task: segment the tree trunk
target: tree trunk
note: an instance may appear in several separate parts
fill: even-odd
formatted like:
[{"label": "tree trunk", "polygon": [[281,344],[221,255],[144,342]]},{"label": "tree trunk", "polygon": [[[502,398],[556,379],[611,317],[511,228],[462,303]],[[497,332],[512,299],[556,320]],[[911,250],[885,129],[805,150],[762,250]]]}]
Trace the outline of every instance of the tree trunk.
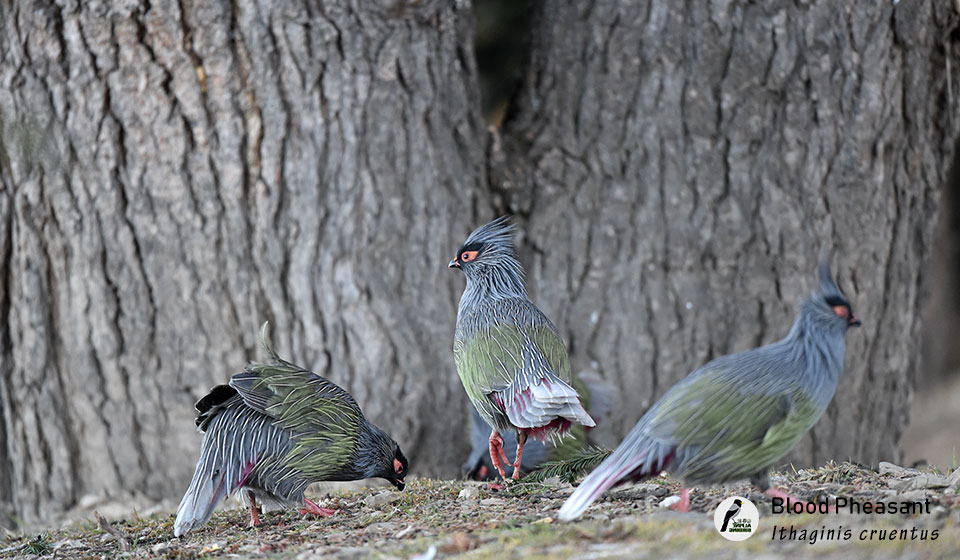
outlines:
[{"label": "tree trunk", "polygon": [[949,178],[942,192],[938,230],[933,250],[932,264],[930,268],[932,282],[931,297],[926,306],[925,311],[921,349],[921,362],[916,381],[921,390],[932,394],[944,390],[947,384],[958,375],[960,368],[960,347],[957,343],[957,335],[960,331],[960,142],[956,142]]},{"label": "tree trunk", "polygon": [[865,325],[848,334],[846,365],[836,398],[821,421],[787,459],[804,464],[849,458],[867,463],[899,459],[898,440],[907,418],[917,356],[920,310],[924,298],[940,189],[947,176],[952,143],[958,132],[958,37],[953,3],[916,0],[851,6],[830,0],[806,2],[607,2],[538,4],[525,82],[501,135],[492,142],[491,181],[498,186],[504,206],[524,217],[524,249],[533,295],[566,335],[575,370],[593,369],[622,388],[625,412],[605,430],[613,443],[675,382],[713,357],[775,341],[788,332],[798,304],[814,285],[814,267],[822,250],[832,250],[835,273]]},{"label": "tree trunk", "polygon": [[804,3],[537,3],[525,82],[504,127],[484,155],[468,2],[310,2],[306,1],[152,4],[17,1],[0,3],[0,405],[0,523],[47,520],[88,493],[176,500],[187,484],[199,448],[192,422],[192,401],[259,355],[254,334],[264,319],[281,354],[352,390],[369,417],[399,439],[418,474],[452,474],[466,454],[466,431],[449,427],[465,415],[465,398],[452,366],[450,346],[461,280],[443,267],[469,229],[504,208],[519,214],[531,292],[566,335],[577,370],[594,369],[623,388],[623,413],[603,430],[612,443],[675,381],[712,357],[775,340],[786,332],[822,249],[834,249],[836,271],[866,326],[850,334],[847,367],[835,405],[791,458],[806,463],[831,458],[896,459],[914,376],[919,316],[939,194],[958,127],[956,12],[946,3],[912,0],[849,8],[827,0]]},{"label": "tree trunk", "polygon": [[29,523],[48,518],[88,493],[177,499],[189,480],[200,446],[192,422],[194,400],[260,355],[255,338],[260,321],[271,320],[271,335],[282,355],[341,384],[355,395],[369,418],[400,441],[418,474],[452,474],[466,452],[465,438],[437,419],[463,416],[465,397],[454,372],[450,351],[459,285],[444,269],[451,247],[476,221],[477,210],[488,206],[479,187],[486,182],[469,12],[450,2],[307,2],[58,3],[17,0],[0,5],[0,252],[4,265],[0,283],[0,446],[0,507]]}]

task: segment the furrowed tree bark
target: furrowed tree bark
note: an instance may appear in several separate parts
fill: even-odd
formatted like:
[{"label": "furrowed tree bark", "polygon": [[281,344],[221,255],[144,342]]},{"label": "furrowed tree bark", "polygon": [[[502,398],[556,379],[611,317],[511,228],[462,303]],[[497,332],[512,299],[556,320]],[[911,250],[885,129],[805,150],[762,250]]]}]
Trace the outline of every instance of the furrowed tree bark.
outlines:
[{"label": "furrowed tree bark", "polygon": [[798,304],[814,286],[814,269],[821,251],[833,251],[834,268],[864,326],[849,333],[846,366],[835,401],[818,424],[787,459],[802,464],[849,459],[870,463],[900,458],[898,440],[906,421],[917,359],[920,310],[925,294],[940,189],[946,178],[958,129],[958,38],[954,3],[908,0],[851,6],[827,0],[805,2],[538,2],[524,83],[500,136],[492,140],[490,177],[505,208],[523,216],[523,249],[533,295],[566,335],[575,370],[593,369],[622,388],[624,413],[603,429],[612,444],[675,382],[711,358],[778,340],[788,332]]},{"label": "furrowed tree bark", "polygon": [[464,439],[439,418],[462,415],[465,399],[449,358],[459,285],[444,269],[452,238],[459,238],[486,204],[478,186],[486,183],[469,11],[451,2],[335,2],[273,1],[146,3],[16,1],[0,5],[0,254],[4,262],[0,283],[0,446],[0,524],[10,525],[12,512],[27,524],[48,519],[86,494],[133,495],[177,500],[189,481],[200,445],[192,421],[194,400],[260,355],[255,335],[262,320],[271,320],[270,334],[280,354],[341,384],[355,395],[369,418],[396,437],[419,474],[452,474],[466,452]]},{"label": "furrowed tree bark", "polygon": [[198,451],[192,402],[259,354],[255,334],[264,319],[281,354],[352,390],[367,414],[400,442],[418,474],[453,474],[466,454],[466,430],[451,429],[450,419],[465,419],[465,402],[449,351],[462,280],[443,267],[469,229],[504,209],[518,214],[531,294],[565,334],[576,369],[593,369],[622,388],[622,415],[601,429],[613,444],[672,383],[712,357],[775,340],[787,332],[797,303],[809,291],[818,254],[832,248],[836,272],[866,325],[848,336],[847,366],[835,403],[790,459],[813,464],[828,459],[895,460],[914,380],[918,328],[939,198],[957,131],[958,15],[950,3],[914,0],[848,7],[835,2],[537,3],[525,82],[501,131],[484,150],[467,2],[260,2],[151,4],[13,0],[0,8],[0,524],[46,522],[87,494],[178,500],[187,483]]},{"label": "furrowed tree bark", "polygon": [[957,343],[957,334],[960,330],[960,142],[956,142],[949,177],[942,192],[938,230],[932,256],[931,275],[932,282],[931,297],[925,309],[922,343],[921,363],[917,380],[917,386],[930,392],[943,391],[945,383],[956,377],[960,368],[960,347]]}]

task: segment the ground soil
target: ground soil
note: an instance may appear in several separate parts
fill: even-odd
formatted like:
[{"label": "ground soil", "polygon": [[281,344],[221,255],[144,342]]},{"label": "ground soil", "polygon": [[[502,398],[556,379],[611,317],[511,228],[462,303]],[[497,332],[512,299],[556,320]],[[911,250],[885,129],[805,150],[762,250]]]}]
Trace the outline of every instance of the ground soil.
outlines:
[{"label": "ground soil", "polygon": [[[770,499],[745,483],[694,489],[689,513],[677,513],[666,508],[680,488],[678,482],[666,476],[606,493],[576,523],[557,522],[556,512],[574,488],[557,480],[534,484],[515,484],[501,490],[478,482],[421,479],[411,481],[402,493],[383,487],[314,495],[321,506],[340,510],[335,516],[317,519],[292,512],[267,512],[259,528],[247,528],[248,512],[233,504],[218,513],[202,528],[180,539],[172,536],[172,513],[156,513],[146,517],[132,516],[99,525],[92,517],[61,530],[7,537],[0,545],[0,558],[224,558],[247,557],[312,559],[327,558],[403,558],[425,560],[436,558],[780,558],[960,558],[960,500],[956,497],[958,477],[928,469],[917,470],[886,466],[881,473],[848,463],[827,465],[819,469],[777,472],[772,482],[793,495],[812,500],[843,496],[874,504],[928,499],[929,512],[910,514],[851,514],[847,511],[826,514],[772,515]],[[721,499],[733,495],[745,496],[757,504],[761,514],[758,532],[745,542],[729,542],[720,537],[713,525],[713,513]],[[849,540],[831,540],[822,535],[829,529],[851,531]],[[781,541],[779,528],[787,535]]]}]

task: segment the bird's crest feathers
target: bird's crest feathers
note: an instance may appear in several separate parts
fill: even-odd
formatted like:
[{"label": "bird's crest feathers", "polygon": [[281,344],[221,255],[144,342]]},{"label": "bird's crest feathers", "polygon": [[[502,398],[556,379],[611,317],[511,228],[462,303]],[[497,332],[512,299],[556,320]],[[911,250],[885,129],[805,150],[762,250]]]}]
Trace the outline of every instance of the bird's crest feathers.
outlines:
[{"label": "bird's crest feathers", "polygon": [[818,269],[819,285],[819,290],[821,295],[828,296],[833,295],[842,297],[843,295],[833,277],[831,273],[828,260],[825,258],[820,260]]},{"label": "bird's crest feathers", "polygon": [[474,230],[463,244],[458,252],[458,257],[451,262],[451,267],[461,268],[468,280],[467,299],[474,299],[473,289],[479,289],[485,294],[495,297],[526,297],[523,281],[523,269],[516,257],[513,236],[515,228],[509,221],[509,217],[502,216]]},{"label": "bird's crest feathers", "polygon": [[497,218],[490,222],[484,225],[479,227],[472,232],[464,243],[464,247],[476,244],[483,244],[495,246],[506,249],[514,250],[513,237],[516,227],[510,221],[510,217],[505,215]]}]

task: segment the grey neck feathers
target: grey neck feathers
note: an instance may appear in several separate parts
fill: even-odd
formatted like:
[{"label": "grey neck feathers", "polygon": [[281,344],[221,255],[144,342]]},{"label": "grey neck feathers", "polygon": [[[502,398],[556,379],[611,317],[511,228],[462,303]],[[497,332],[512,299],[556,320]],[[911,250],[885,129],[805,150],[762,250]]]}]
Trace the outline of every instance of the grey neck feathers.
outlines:
[{"label": "grey neck feathers", "polygon": [[803,304],[799,314],[791,330],[783,342],[798,362],[803,363],[804,384],[826,404],[832,397],[842,370],[844,359],[846,326],[824,313],[817,302],[823,296],[816,296]]},{"label": "grey neck feathers", "polygon": [[492,298],[496,299],[509,298],[527,298],[523,282],[523,275],[521,265],[514,257],[507,255],[500,255],[497,263],[486,264],[469,271],[465,271],[467,283],[461,302],[461,306],[464,301],[476,301],[483,298]]},{"label": "grey neck feathers", "polygon": [[381,476],[385,465],[391,464],[394,451],[393,440],[377,427],[368,423],[367,429],[362,429],[359,440],[359,445],[355,457],[355,469],[366,478],[371,478]]}]

